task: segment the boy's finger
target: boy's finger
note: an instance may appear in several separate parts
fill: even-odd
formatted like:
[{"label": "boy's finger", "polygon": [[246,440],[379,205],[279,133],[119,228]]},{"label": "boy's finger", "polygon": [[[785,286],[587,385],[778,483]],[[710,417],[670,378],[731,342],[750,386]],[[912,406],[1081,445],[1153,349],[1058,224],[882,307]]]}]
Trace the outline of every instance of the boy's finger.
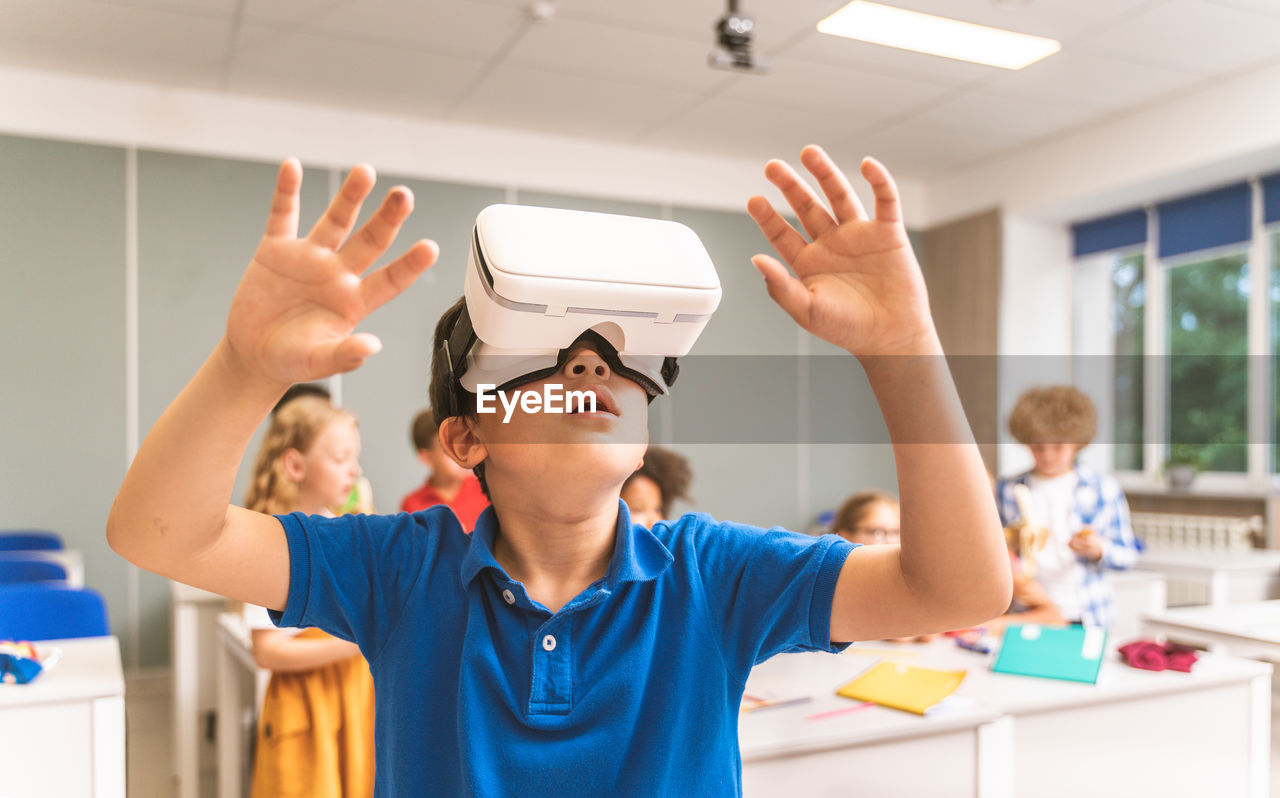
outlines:
[{"label": "boy's finger", "polygon": [[808,242],[782,217],[764,197],[758,195],[750,198],[747,205],[748,212],[777,252],[789,263],[793,263]]},{"label": "boy's finger", "polygon": [[804,283],[792,276],[785,267],[775,259],[767,255],[759,254],[752,258],[752,263],[765,279],[766,288],[771,298],[799,324],[807,329],[808,320],[810,315],[810,294]]},{"label": "boy's finger", "polygon": [[373,168],[365,163],[352,168],[340,189],[330,203],[325,213],[316,223],[308,235],[309,240],[318,245],[331,249],[337,249],[346,238],[353,227],[358,216],[362,203],[374,186],[376,179]]},{"label": "boy's finger", "polygon": [[806,182],[787,163],[777,160],[772,160],[766,164],[765,173],[767,179],[780,189],[811,238],[816,238],[837,224],[829,211]]},{"label": "boy's finger", "polygon": [[401,226],[411,213],[414,205],[412,192],[407,187],[397,186],[390,191],[372,217],[342,247],[340,251],[347,268],[354,273],[361,273],[371,265],[393,242]]},{"label": "boy's finger", "polygon": [[802,151],[801,160],[818,182],[828,200],[837,221],[865,220],[867,216],[848,179],[824,150],[816,145],[810,145]]},{"label": "boy's finger", "polygon": [[276,185],[266,227],[266,235],[273,237],[295,237],[297,233],[299,212],[299,193],[302,177],[302,169],[299,161],[291,157],[282,162],[279,168]]},{"label": "boy's finger", "polygon": [[434,263],[438,255],[438,248],[434,241],[424,239],[418,241],[401,257],[365,277],[361,283],[361,289],[367,311],[371,312],[399,294],[407,288],[428,268]]},{"label": "boy's finger", "polygon": [[869,157],[864,159],[861,165],[861,173],[871,186],[876,200],[876,220],[886,222],[900,222],[900,211],[898,191],[896,185],[887,169],[875,159]]},{"label": "boy's finger", "polygon": [[311,367],[313,373],[330,375],[352,371],[363,363],[365,359],[381,350],[381,341],[375,336],[368,333],[357,333],[343,339],[324,346],[314,352]]}]

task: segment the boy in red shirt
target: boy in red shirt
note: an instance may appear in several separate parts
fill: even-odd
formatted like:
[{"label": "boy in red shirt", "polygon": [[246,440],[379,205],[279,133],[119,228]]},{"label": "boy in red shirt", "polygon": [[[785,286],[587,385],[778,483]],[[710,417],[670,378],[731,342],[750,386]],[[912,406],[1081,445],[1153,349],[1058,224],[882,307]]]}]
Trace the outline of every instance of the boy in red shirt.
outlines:
[{"label": "boy in red shirt", "polygon": [[471,471],[460,466],[444,452],[439,445],[436,420],[433,411],[429,408],[418,413],[412,424],[411,435],[419,460],[431,470],[422,487],[404,496],[400,508],[402,512],[415,512],[444,503],[452,509],[466,532],[472,530],[480,513],[490,504],[478,480]]}]

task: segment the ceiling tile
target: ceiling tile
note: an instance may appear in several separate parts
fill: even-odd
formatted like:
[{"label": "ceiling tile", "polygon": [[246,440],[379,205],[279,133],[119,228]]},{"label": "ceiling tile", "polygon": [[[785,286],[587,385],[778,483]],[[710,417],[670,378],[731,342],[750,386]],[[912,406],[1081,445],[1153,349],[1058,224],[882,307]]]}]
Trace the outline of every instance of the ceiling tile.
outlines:
[{"label": "ceiling tile", "polygon": [[505,63],[535,66],[558,72],[568,71],[586,76],[611,77],[635,83],[671,87],[689,91],[705,91],[726,81],[728,73],[710,68],[706,62],[710,48],[707,44],[672,35],[630,30],[612,25],[561,18],[545,25],[534,25],[508,52]]},{"label": "ceiling tile", "polygon": [[947,86],[924,80],[876,75],[865,70],[853,69],[789,57],[778,57],[768,75],[743,75],[722,93],[729,98],[782,107],[811,109],[832,114],[847,114],[850,119],[868,123],[894,117],[940,99],[951,91]]},{"label": "ceiling tile", "polygon": [[1151,0],[1019,0],[878,0],[886,4],[967,22],[1066,41],[1072,37],[1108,24],[1129,15],[1137,9],[1150,4]]},{"label": "ceiling tile", "polygon": [[1127,62],[1111,56],[1069,48],[1022,70],[1004,74],[984,84],[984,89],[996,94],[1048,102],[1068,103],[1077,107],[1113,110],[1132,107],[1192,86],[1205,79],[1182,71]]},{"label": "ceiling tile", "polygon": [[984,92],[967,92],[956,95],[933,106],[908,120],[911,125],[921,122],[950,130],[965,131],[980,135],[989,135],[994,130],[1019,139],[1040,138],[1082,123],[1099,115],[1097,111],[1070,106],[1065,104],[1013,99]]},{"label": "ceiling tile", "polygon": [[874,74],[934,82],[945,87],[953,87],[990,79],[1003,70],[997,68],[883,46],[820,33],[815,29],[778,55],[784,54],[865,71]]},{"label": "ceiling tile", "polygon": [[866,125],[847,115],[781,111],[753,102],[717,97],[696,104],[652,130],[641,141],[646,144],[676,149],[697,150],[759,160],[762,164],[770,158],[796,157],[804,146],[811,143],[823,144],[847,138]]},{"label": "ceiling tile", "polygon": [[231,40],[231,20],[156,9],[91,2],[29,2],[25,0],[6,0],[0,6],[0,59],[2,63],[191,87],[214,87]]},{"label": "ceiling tile", "polygon": [[1122,59],[1207,76],[1214,76],[1276,57],[1280,52],[1280,17],[1250,12],[1231,6],[1220,5],[1200,0],[1170,0],[1080,40],[1079,45],[1086,50],[1103,53]]},{"label": "ceiling tile", "polygon": [[[375,41],[409,43],[441,54],[488,60],[498,55],[520,31],[531,24],[521,9],[470,0],[346,0],[342,2],[325,4],[324,10],[296,21],[301,30],[328,34],[336,37]],[[279,0],[252,0],[256,7],[274,7]],[[302,6],[306,0],[293,0]]]},{"label": "ceiling tile", "polygon": [[881,161],[897,178],[928,179],[950,170],[966,167],[997,154],[1015,140],[1008,136],[979,135],[937,127],[918,122],[906,122],[867,131],[849,139],[832,143],[831,149],[842,161],[855,163],[862,157],[871,156]]},{"label": "ceiling tile", "polygon": [[624,82],[608,78],[551,72],[527,66],[503,63],[453,109],[450,118],[458,121],[521,128],[578,137],[592,137],[614,141],[632,141],[657,120],[667,117],[681,106],[693,103],[698,98],[696,94]]},{"label": "ceiling tile", "polygon": [[237,51],[228,75],[228,88],[233,91],[286,98],[293,100],[387,112],[416,117],[438,117],[487,66],[483,61],[436,54],[416,48],[372,43],[306,33],[290,32],[245,25],[245,40],[257,41],[257,46]]}]

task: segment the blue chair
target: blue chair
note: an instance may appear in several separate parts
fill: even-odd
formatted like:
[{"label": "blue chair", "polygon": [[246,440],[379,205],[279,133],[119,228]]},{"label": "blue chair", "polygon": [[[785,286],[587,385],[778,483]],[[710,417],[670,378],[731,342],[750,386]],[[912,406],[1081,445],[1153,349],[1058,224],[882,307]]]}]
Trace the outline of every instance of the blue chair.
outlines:
[{"label": "blue chair", "polygon": [[0,555],[0,585],[18,583],[57,581],[66,581],[68,572],[61,563],[20,553]]},{"label": "blue chair", "polygon": [[0,551],[63,550],[64,546],[61,536],[55,532],[39,530],[0,530]]},{"label": "blue chair", "polygon": [[76,588],[47,583],[0,585],[0,639],[33,641],[110,635],[110,630],[105,601],[97,591],[87,588]]}]

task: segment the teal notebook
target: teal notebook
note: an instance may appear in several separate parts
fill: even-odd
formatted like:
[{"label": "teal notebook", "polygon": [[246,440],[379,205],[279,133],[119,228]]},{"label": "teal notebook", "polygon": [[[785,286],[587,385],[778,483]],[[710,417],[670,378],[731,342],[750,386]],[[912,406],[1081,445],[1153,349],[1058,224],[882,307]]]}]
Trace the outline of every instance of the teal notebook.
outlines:
[{"label": "teal notebook", "polygon": [[999,654],[991,670],[997,672],[1092,683],[1096,683],[1108,634],[1103,627],[1067,626],[1026,625],[1011,625],[1005,630]]}]

